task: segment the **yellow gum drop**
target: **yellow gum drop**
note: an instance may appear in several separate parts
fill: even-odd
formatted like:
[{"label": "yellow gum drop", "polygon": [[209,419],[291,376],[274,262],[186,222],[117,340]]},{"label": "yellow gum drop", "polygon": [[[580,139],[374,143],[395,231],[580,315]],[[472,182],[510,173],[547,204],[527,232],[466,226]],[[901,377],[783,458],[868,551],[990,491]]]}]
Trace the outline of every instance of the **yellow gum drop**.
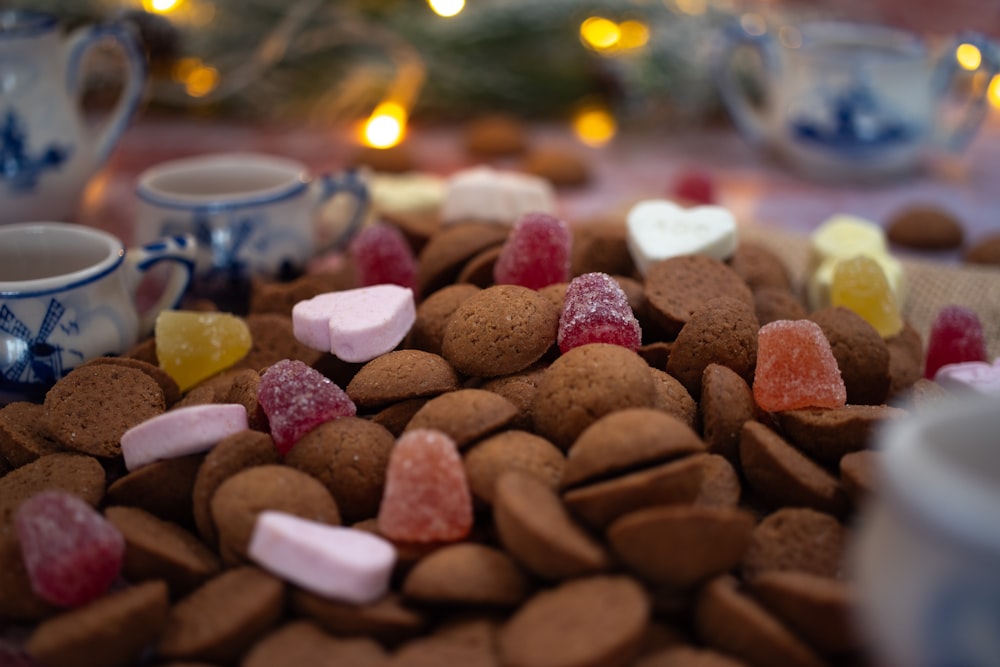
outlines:
[{"label": "yellow gum drop", "polygon": [[813,268],[830,259],[847,259],[859,255],[880,255],[888,252],[884,230],[876,223],[857,217],[840,214],[833,216],[820,225],[811,235],[811,263]]},{"label": "yellow gum drop", "polygon": [[160,366],[176,381],[183,392],[189,389],[203,380],[231,367],[248,353],[251,347],[252,339],[249,329],[241,318],[227,313],[166,310],[158,315],[155,325],[156,352]]},{"label": "yellow gum drop", "polygon": [[903,326],[903,322],[895,296],[879,263],[870,257],[860,255],[853,258],[839,261],[835,264],[830,290],[831,305],[849,308],[870,323],[884,339],[899,333]]}]

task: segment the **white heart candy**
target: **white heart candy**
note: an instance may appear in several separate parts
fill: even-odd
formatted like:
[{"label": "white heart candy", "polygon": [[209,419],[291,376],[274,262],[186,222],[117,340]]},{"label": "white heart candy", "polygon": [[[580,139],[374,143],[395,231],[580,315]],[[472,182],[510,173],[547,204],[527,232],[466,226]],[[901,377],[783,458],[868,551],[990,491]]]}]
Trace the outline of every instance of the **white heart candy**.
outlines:
[{"label": "white heart candy", "polygon": [[721,206],[701,206],[685,209],[667,200],[648,200],[636,204],[629,212],[627,218],[627,244],[633,260],[640,273],[645,274],[648,268],[656,262],[676,256],[699,254],[723,260],[732,255],[737,245],[737,228],[735,219],[731,212]]}]

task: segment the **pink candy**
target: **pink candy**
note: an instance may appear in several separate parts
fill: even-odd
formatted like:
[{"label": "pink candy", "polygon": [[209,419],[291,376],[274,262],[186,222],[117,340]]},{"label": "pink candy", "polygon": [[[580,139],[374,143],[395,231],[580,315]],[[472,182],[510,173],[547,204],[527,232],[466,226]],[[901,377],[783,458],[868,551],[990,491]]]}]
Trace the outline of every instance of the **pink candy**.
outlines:
[{"label": "pink candy", "polygon": [[641,329],[624,292],[616,280],[606,273],[589,273],[574,278],[568,286],[560,319],[557,342],[562,353],[579,346],[591,343],[606,343],[618,345],[634,351],[641,345]]},{"label": "pink candy", "polygon": [[772,412],[804,408],[836,408],[846,405],[846,388],[828,340],[819,325],[809,320],[779,320],[765,325],[759,329],[757,363],[752,390],[755,401],[762,410]]},{"label": "pink candy", "polygon": [[62,491],[46,491],[33,496],[20,505],[15,514],[15,526],[20,543],[25,567],[29,575],[32,587],[39,596],[57,606],[72,607],[83,605],[103,595],[118,577],[124,557],[125,541],[120,531],[93,508],[77,496]]},{"label": "pink candy", "polygon": [[570,276],[570,258],[571,234],[567,223],[547,213],[525,213],[514,226],[494,266],[494,280],[496,284],[513,284],[532,289],[539,289],[548,285],[568,281]]},{"label": "pink candy", "polygon": [[959,392],[963,391],[980,393],[1000,398],[1000,357],[991,364],[984,361],[971,361],[945,365],[940,367],[934,375],[934,381],[949,390]]},{"label": "pink candy", "polygon": [[258,389],[258,401],[268,418],[272,437],[278,450],[283,454],[287,453],[301,437],[320,424],[344,416],[356,415],[356,406],[342,389],[319,372],[299,360],[286,360],[275,363],[263,373]]},{"label": "pink candy", "polygon": [[391,284],[409,288],[416,291],[417,281],[417,262],[412,249],[400,230],[394,226],[383,222],[379,222],[364,228],[354,237],[349,247],[349,254],[354,261],[360,285],[365,286],[384,284]]},{"label": "pink candy", "polygon": [[415,429],[402,434],[391,453],[387,469],[385,488],[378,515],[379,531],[389,539],[405,542],[457,541],[467,536],[473,524],[472,502],[463,464],[453,440],[443,432],[427,429]]},{"label": "pink candy", "polygon": [[939,368],[947,364],[976,361],[981,362],[987,359],[984,331],[978,316],[971,309],[956,305],[941,308],[932,324],[928,339],[925,369],[925,377],[933,380]]},{"label": "pink candy", "polygon": [[226,436],[249,429],[246,408],[240,404],[208,404],[190,406],[174,409],[140,423],[124,433],[121,438],[121,446],[126,468],[131,471],[158,460],[178,457],[205,451],[211,448]]}]

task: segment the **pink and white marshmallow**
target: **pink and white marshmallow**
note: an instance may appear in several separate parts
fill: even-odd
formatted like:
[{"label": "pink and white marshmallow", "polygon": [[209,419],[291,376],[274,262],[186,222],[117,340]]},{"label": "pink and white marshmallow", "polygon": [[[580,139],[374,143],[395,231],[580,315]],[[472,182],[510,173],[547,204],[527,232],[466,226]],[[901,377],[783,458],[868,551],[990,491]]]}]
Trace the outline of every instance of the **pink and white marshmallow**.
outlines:
[{"label": "pink and white marshmallow", "polygon": [[147,420],[131,428],[122,435],[120,442],[126,468],[132,471],[156,461],[207,451],[227,436],[249,429],[246,407],[241,404],[209,404],[177,408]]},{"label": "pink and white marshmallow", "polygon": [[374,534],[358,529],[325,524],[278,511],[264,511],[258,515],[248,548],[249,557],[263,567],[278,576],[322,597],[357,604],[368,604],[385,595],[396,560],[396,549],[390,542]]},{"label": "pink and white marshmallow", "polygon": [[1000,358],[996,358],[992,364],[984,361],[976,361],[947,364],[938,369],[934,377],[936,383],[949,390],[957,392],[974,392],[1000,398]]}]

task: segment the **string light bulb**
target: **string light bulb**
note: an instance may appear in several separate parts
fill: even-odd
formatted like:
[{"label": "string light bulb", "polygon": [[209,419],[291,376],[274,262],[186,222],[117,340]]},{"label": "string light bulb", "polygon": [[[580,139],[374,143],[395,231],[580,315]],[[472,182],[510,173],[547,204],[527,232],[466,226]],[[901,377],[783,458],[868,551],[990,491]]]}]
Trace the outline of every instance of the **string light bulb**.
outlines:
[{"label": "string light bulb", "polygon": [[974,71],[978,69],[982,62],[982,55],[978,47],[969,43],[962,43],[956,49],[956,59],[961,67],[968,71]]},{"label": "string light bulb", "polygon": [[608,143],[615,135],[617,131],[617,124],[613,115],[606,107],[594,104],[588,104],[580,107],[575,113],[571,123],[575,134],[580,141],[586,145],[593,147],[599,147]]},{"label": "string light bulb", "polygon": [[592,16],[584,20],[580,27],[580,35],[584,44],[598,51],[611,49],[615,47],[619,41],[621,36],[620,28],[614,21],[598,16]]},{"label": "string light bulb", "polygon": [[429,6],[437,15],[445,18],[449,18],[457,15],[465,8],[465,0],[427,0]]},{"label": "string light bulb", "polygon": [[142,0],[143,8],[149,13],[167,14],[175,10],[179,7],[183,0]]},{"label": "string light bulb", "polygon": [[987,94],[987,98],[994,109],[1000,110],[1000,74],[998,74],[993,76],[989,84]]},{"label": "string light bulb", "polygon": [[374,148],[385,149],[398,145],[404,138],[408,113],[399,103],[388,101],[379,104],[366,121],[363,128],[363,139],[366,144]]}]

